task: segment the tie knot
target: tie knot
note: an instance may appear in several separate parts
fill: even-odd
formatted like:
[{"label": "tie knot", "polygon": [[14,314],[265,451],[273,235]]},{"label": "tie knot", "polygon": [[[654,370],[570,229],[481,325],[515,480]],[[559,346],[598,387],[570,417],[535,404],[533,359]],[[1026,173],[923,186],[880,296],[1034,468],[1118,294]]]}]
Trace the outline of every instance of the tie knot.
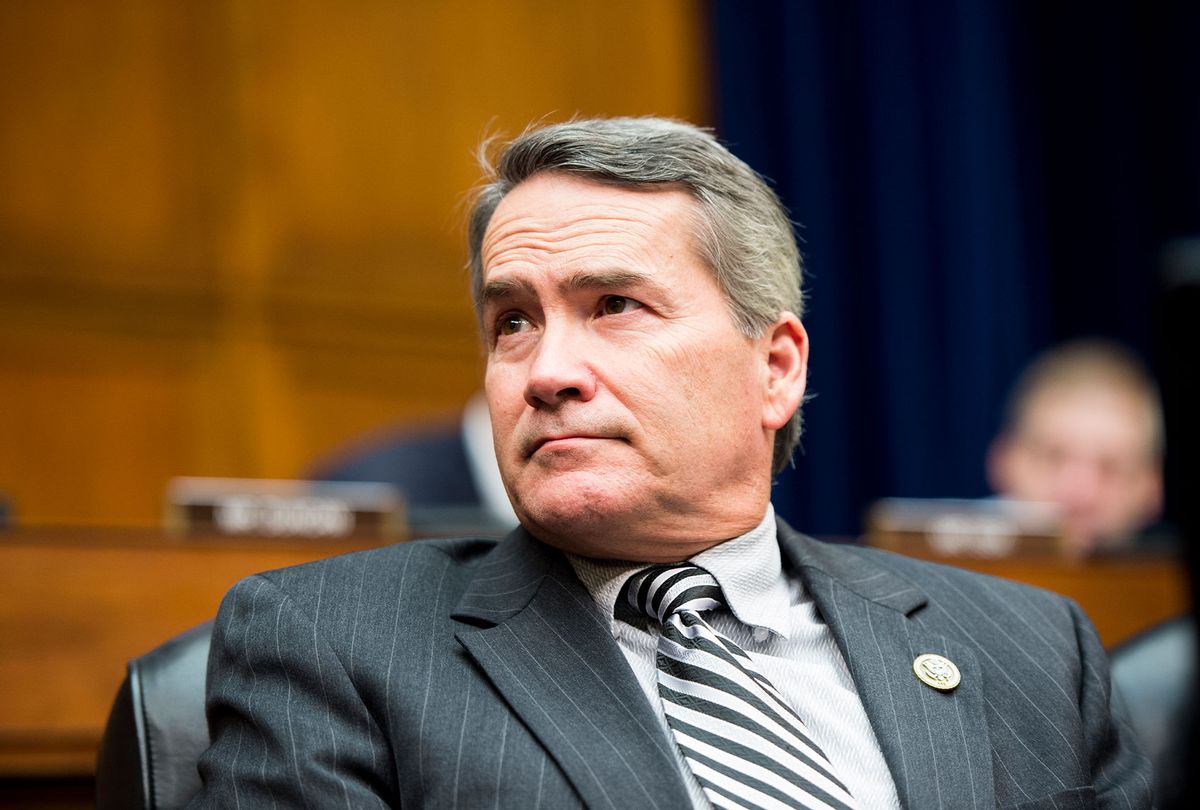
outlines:
[{"label": "tie knot", "polygon": [[719,608],[725,604],[720,588],[715,579],[708,571],[689,563],[653,566],[635,574],[626,582],[622,592],[623,599],[637,612],[662,624],[672,615],[687,610],[699,612]]}]

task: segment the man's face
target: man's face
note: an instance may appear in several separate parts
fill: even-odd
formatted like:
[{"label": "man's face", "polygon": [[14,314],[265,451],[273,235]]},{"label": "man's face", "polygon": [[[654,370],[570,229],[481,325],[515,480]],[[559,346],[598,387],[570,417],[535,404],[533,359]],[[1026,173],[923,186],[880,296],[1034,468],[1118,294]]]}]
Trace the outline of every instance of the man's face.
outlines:
[{"label": "man's face", "polygon": [[1061,507],[1064,533],[1072,549],[1081,554],[1127,541],[1157,516],[1161,498],[1161,478],[1150,445],[1149,415],[1139,399],[1129,392],[1107,386],[1048,387],[1032,396],[1014,432],[995,453],[992,472],[997,488],[1010,497],[1056,503]]},{"label": "man's face", "polygon": [[[486,385],[500,470],[521,522],[544,542],[584,555],[636,560],[677,560],[752,528],[761,520],[769,494],[773,434],[787,405],[778,395],[780,354],[791,350],[802,367],[808,348],[798,321],[788,314],[761,338],[749,339],[736,330],[716,281],[692,247],[691,227],[697,204],[681,190],[634,191],[546,172],[521,183],[504,198],[491,219],[482,246],[484,277],[482,320],[488,351]],[[797,404],[803,389],[803,369],[786,398]],[[779,331],[793,348],[781,346]]]}]

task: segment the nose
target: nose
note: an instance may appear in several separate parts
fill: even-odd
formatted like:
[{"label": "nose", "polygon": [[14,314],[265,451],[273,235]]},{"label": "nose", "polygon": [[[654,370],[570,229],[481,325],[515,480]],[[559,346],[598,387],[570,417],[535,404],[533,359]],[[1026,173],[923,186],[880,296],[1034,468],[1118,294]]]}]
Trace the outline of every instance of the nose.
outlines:
[{"label": "nose", "polygon": [[588,401],[595,395],[596,383],[594,373],[586,361],[586,342],[582,336],[574,333],[569,328],[563,327],[558,329],[546,328],[541,335],[531,361],[525,388],[524,399],[533,408],[555,407],[568,400]]},{"label": "nose", "polygon": [[1059,472],[1057,489],[1060,500],[1073,505],[1086,505],[1096,500],[1100,495],[1102,477],[1098,464],[1088,459],[1074,458],[1063,464]]}]

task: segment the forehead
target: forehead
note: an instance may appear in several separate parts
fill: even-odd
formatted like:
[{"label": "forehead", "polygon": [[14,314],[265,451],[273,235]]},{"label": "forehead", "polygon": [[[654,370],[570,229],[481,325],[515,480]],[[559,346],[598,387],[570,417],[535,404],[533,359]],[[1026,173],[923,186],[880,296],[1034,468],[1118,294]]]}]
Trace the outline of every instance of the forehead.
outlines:
[{"label": "forehead", "polygon": [[692,251],[693,231],[699,213],[696,201],[685,189],[669,186],[647,190],[624,187],[557,173],[541,173],[519,184],[504,197],[491,217],[481,245],[481,256],[485,274],[495,266],[532,253],[570,255],[574,253],[654,249]]},{"label": "forehead", "polygon": [[1021,420],[1025,428],[1060,443],[1073,443],[1089,449],[1128,453],[1142,453],[1152,444],[1152,420],[1148,406],[1133,392],[1116,386],[1073,384],[1047,387],[1031,396]]}]

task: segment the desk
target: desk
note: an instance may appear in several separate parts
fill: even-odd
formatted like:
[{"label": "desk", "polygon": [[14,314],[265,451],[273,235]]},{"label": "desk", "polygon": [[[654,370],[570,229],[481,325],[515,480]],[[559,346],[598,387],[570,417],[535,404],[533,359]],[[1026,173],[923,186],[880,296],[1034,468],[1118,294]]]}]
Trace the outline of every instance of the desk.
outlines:
[{"label": "desk", "polygon": [[238,579],[249,574],[371,546],[372,540],[330,541],[247,539],[176,540],[155,529],[30,529],[0,534],[0,777],[79,777],[93,774],[97,746],[127,660],[147,651],[176,634],[214,616],[223,593]]},{"label": "desk", "polygon": [[1186,570],[1178,558],[1168,555],[1107,557],[1078,562],[1047,555],[1002,558],[942,557],[914,552],[909,555],[1029,584],[1067,596],[1077,601],[1094,623],[1105,646],[1110,648],[1146,628],[1187,611],[1190,605]]}]

